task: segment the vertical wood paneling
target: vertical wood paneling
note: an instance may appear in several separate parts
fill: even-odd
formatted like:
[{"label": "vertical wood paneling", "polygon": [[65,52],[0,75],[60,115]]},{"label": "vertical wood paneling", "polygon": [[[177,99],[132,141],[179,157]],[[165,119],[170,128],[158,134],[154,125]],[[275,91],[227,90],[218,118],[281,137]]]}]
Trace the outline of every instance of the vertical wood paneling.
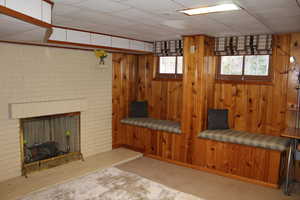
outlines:
[{"label": "vertical wood paneling", "polygon": [[126,134],[132,134],[132,131],[123,131],[127,129],[120,122],[120,120],[128,116],[129,112],[129,103],[132,101],[137,99],[136,87],[137,87],[136,79],[137,75],[137,65],[138,61],[136,55],[132,55],[117,53],[113,53],[113,71],[112,100],[113,104],[112,113],[113,140],[113,146],[116,146],[120,144],[126,143],[130,143],[133,141],[129,141],[130,136]]},{"label": "vertical wood paneling", "polygon": [[184,66],[183,89],[183,99],[182,122],[181,120],[182,129],[185,140],[184,142],[186,146],[185,153],[185,162],[192,163],[193,155],[197,148],[195,144],[196,137],[198,133],[206,128],[206,119],[208,107],[212,106],[213,98],[215,66],[215,56],[213,55],[214,39],[203,36],[184,37]]},{"label": "vertical wood paneling", "polygon": [[[281,35],[274,37],[275,44],[272,58],[273,78],[273,84],[256,84],[215,82],[215,76],[217,60],[213,53],[214,45],[214,39],[204,36],[190,36],[184,38],[184,70],[183,81],[177,81],[157,80],[153,79],[153,73],[157,63],[157,58],[152,55],[139,55],[135,79],[130,92],[136,95],[130,99],[147,100],[149,104],[149,116],[159,119],[167,119],[181,122],[182,134],[178,135],[166,132],[150,130],[145,128],[123,125],[126,133],[121,135],[125,136],[124,144],[162,159],[171,160],[202,167],[211,170],[259,181],[274,186],[278,183],[280,166],[280,152],[234,144],[205,140],[197,138],[197,134],[206,128],[208,108],[229,108],[229,121],[230,127],[238,130],[275,135],[279,135],[281,130],[285,127],[287,74],[283,73],[287,69],[288,56],[282,52],[289,51],[289,35]],[[123,106],[129,104],[128,98]]]},{"label": "vertical wood paneling", "polygon": [[157,80],[153,78],[153,72],[154,72],[158,62],[158,57],[151,55],[139,55],[138,62],[138,90],[137,92],[138,100],[147,100],[149,104],[149,113],[151,117],[159,119],[166,119],[181,122],[182,100],[182,81],[162,80],[164,79]]},{"label": "vertical wood paneling", "polygon": [[285,127],[286,102],[287,94],[287,74],[283,72],[287,70],[289,59],[288,53],[290,48],[290,35],[278,35],[274,37],[274,44],[272,59],[273,82],[269,85],[262,84],[230,83],[218,82],[215,86],[215,103],[214,107],[217,108],[229,109],[229,121],[230,127],[238,130],[261,133],[280,136],[280,133]]}]

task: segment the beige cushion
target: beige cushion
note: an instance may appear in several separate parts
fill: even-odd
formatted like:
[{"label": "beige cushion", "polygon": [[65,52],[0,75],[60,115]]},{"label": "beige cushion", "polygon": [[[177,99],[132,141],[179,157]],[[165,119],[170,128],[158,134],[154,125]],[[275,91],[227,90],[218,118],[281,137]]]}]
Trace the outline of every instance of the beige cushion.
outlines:
[{"label": "beige cushion", "polygon": [[226,129],[224,130],[206,130],[202,132],[199,133],[198,137],[200,138],[209,139],[217,141],[226,142],[251,146],[280,151],[285,151],[288,146],[290,141],[289,139],[280,137],[261,134],[250,133],[241,131],[238,131],[230,129]]}]

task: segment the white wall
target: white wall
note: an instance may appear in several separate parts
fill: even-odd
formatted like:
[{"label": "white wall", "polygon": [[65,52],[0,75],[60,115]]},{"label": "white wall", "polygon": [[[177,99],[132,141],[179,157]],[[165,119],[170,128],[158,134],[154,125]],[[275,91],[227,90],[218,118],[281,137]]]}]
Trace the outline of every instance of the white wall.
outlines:
[{"label": "white wall", "polygon": [[9,104],[14,103],[45,101],[86,98],[87,109],[81,113],[81,149],[84,157],[110,150],[112,142],[111,119],[112,105],[112,69],[111,54],[106,60],[108,67],[104,69],[99,68],[98,62],[92,51],[73,50],[57,48],[31,46],[0,43],[0,181],[21,175],[20,158],[19,123],[19,119],[11,119],[9,115]]}]

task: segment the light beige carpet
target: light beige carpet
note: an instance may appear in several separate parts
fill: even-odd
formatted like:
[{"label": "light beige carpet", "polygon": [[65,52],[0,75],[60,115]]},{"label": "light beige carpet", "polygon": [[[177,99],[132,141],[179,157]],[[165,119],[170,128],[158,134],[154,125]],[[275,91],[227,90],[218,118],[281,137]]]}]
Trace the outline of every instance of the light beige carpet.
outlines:
[{"label": "light beige carpet", "polygon": [[107,169],[101,170],[65,183],[56,185],[46,189],[32,193],[24,197],[20,198],[20,200],[201,200],[200,198],[172,189],[134,174],[120,170],[113,167]]},{"label": "light beige carpet", "polygon": [[160,161],[145,157],[117,166],[119,169],[134,173],[146,178],[183,192],[197,196],[207,200],[300,200],[300,187],[294,189],[291,197],[285,196],[282,192],[282,190],[270,188],[244,182],[237,180],[208,173]]}]

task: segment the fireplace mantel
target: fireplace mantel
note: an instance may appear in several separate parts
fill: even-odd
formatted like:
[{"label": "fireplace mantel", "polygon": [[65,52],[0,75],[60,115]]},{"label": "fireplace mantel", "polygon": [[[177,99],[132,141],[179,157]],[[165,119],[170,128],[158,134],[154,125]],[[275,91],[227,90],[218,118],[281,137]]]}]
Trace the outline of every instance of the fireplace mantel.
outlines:
[{"label": "fireplace mantel", "polygon": [[81,112],[86,110],[87,108],[87,104],[86,99],[82,98],[78,99],[68,99],[62,100],[44,101],[34,102],[16,103],[12,103],[8,106],[10,106],[10,118],[13,119],[19,119],[33,117],[51,115],[66,113],[75,112]]}]

